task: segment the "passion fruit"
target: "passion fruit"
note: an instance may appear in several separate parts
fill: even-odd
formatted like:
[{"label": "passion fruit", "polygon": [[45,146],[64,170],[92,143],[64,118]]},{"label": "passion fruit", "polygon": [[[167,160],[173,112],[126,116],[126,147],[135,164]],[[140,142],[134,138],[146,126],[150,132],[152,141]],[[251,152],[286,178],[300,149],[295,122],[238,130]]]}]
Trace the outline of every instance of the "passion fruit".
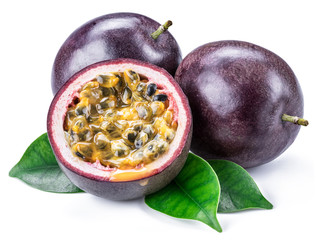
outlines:
[{"label": "passion fruit", "polygon": [[152,19],[142,15],[134,13],[113,13],[96,18],[89,21],[81,26],[72,33],[63,44],[58,52],[53,65],[51,83],[54,95],[62,85],[74,74],[87,66],[100,61],[121,58],[130,58],[148,62],[161,67],[165,69],[173,76],[182,59],[180,48],[172,35],[166,30],[173,23],[169,21],[162,25]]},{"label": "passion fruit", "polygon": [[190,108],[186,97],[179,86],[169,73],[160,67],[141,61],[129,59],[118,59],[100,62],[88,66],[71,77],[56,94],[49,109],[47,122],[48,136],[54,153],[61,168],[71,181],[82,190],[101,197],[116,200],[123,200],[137,198],[155,192],[169,183],[179,172],[185,163],[191,142],[192,128],[192,120]]},{"label": "passion fruit", "polygon": [[307,121],[301,118],[303,114],[303,95],[298,80],[289,65],[281,58],[272,52],[254,44],[240,41],[221,41],[206,44],[197,48],[187,55],[178,68],[175,77],[187,96],[189,100],[193,115],[194,129],[191,150],[205,159],[227,159],[237,163],[244,167],[254,167],[268,162],[276,158],[288,148],[294,141],[300,129],[299,125],[308,125]]}]

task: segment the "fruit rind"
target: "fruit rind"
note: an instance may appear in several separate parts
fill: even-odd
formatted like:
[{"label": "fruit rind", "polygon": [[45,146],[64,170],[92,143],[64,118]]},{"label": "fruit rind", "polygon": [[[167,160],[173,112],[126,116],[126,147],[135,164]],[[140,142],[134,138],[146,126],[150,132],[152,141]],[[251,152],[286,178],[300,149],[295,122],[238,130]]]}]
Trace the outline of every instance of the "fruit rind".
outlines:
[{"label": "fruit rind", "polygon": [[[73,183],[83,190],[102,197],[119,200],[130,199],[142,196],[158,190],[164,186],[176,176],[185,162],[189,149],[191,140],[192,128],[191,112],[186,97],[179,86],[169,74],[164,70],[154,65],[136,60],[128,59],[118,59],[100,62],[89,66],[74,75],[58,92],[53,100],[48,114],[48,118],[47,122],[49,139],[55,155],[60,166]],[[167,156],[167,160],[163,158],[159,161],[154,161],[154,165],[149,164],[143,173],[131,173],[130,179],[128,175],[121,179],[119,175],[115,175],[113,180],[110,168],[108,173],[103,167],[102,171],[94,166],[82,165],[71,153],[61,130],[64,116],[68,105],[76,95],[79,88],[89,79],[93,79],[97,73],[104,72],[115,72],[133,67],[138,73],[146,75],[146,71],[151,72],[149,80],[163,78],[162,83],[156,82],[159,88],[164,87],[167,92],[171,90],[176,100],[169,101],[169,106],[175,110],[177,116],[186,120],[179,120],[179,135],[176,135],[170,147],[171,151]]]}]

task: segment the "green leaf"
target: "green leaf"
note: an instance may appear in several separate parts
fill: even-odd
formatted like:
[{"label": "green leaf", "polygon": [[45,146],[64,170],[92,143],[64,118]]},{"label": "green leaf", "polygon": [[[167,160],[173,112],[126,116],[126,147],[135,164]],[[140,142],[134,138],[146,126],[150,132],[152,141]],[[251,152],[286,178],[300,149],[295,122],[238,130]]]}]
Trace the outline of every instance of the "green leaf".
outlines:
[{"label": "green leaf", "polygon": [[27,184],[37,189],[49,192],[64,193],[72,193],[83,192],[81,190],[71,183],[69,179],[63,173],[58,165],[50,145],[47,134],[45,133],[35,140],[27,149],[19,162],[13,167],[9,173],[9,176],[19,178]]},{"label": "green leaf", "polygon": [[256,184],[247,171],[240,166],[232,162],[225,160],[207,160],[212,167],[216,173],[220,182],[221,190],[220,202],[218,208],[218,212],[224,213],[241,211],[242,210],[254,208],[271,209],[274,207],[268,200],[266,200],[263,196],[258,188]]},{"label": "green leaf", "polygon": [[207,162],[201,158],[191,153],[190,152],[184,167],[176,178],[167,186],[161,190],[145,197],[145,203],[150,207],[156,210],[171,216],[179,218],[198,220],[210,226],[219,232],[223,231],[216,217],[218,204],[220,196],[220,188],[217,176],[213,170]]}]

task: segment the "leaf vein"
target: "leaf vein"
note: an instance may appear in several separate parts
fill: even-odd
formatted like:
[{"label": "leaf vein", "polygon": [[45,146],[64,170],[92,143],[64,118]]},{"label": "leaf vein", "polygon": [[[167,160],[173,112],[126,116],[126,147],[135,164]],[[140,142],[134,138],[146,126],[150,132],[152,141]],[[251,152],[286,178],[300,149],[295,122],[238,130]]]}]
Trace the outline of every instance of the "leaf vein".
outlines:
[{"label": "leaf vein", "polygon": [[186,196],[192,200],[202,211],[207,217],[210,221],[211,222],[213,222],[212,218],[210,217],[208,213],[194,198],[186,192],[184,188],[180,185],[176,179],[174,179],[175,182],[180,189],[184,192]]}]

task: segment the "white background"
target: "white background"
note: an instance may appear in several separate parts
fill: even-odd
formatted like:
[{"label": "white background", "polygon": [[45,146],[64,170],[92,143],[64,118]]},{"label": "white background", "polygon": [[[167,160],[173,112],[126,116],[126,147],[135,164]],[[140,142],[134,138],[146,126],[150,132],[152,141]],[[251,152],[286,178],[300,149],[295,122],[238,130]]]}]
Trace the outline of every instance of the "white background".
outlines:
[{"label": "white background", "polygon": [[[0,87],[1,155],[1,198],[0,211],[2,222],[0,228],[0,239],[7,239],[159,239],[316,239],[316,129],[317,115],[316,111],[317,93],[316,81],[317,57],[317,13],[312,1],[199,1],[143,1],[133,0],[97,1],[91,0],[87,1],[16,1],[0,1],[0,71],[1,83]],[[58,49],[71,32],[87,21],[100,15],[122,11],[137,12],[148,16],[162,23],[171,18],[175,24],[169,29],[178,42],[185,57],[193,49],[208,42],[229,39],[243,40],[255,43],[269,49],[284,58],[292,68],[299,79],[305,97],[305,117],[311,122],[310,126],[301,129],[300,133],[294,144],[281,156],[271,163],[249,170],[265,197],[274,204],[273,210],[254,210],[231,214],[219,214],[218,217],[223,229],[223,233],[218,233],[201,222],[176,219],[157,212],[147,207],[141,199],[124,202],[117,202],[101,199],[89,194],[56,194],[43,192],[32,188],[17,179],[8,177],[9,170],[18,162],[28,145],[46,130],[46,116],[49,105],[53,97],[50,85],[51,68]]]}]

